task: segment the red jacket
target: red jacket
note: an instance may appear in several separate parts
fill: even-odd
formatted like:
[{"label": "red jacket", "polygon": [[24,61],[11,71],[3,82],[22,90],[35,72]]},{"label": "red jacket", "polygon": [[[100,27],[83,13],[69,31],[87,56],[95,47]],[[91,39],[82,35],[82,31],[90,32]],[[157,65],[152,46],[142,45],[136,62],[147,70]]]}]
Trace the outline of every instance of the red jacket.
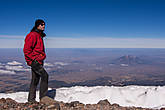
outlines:
[{"label": "red jacket", "polygon": [[25,59],[28,65],[30,66],[33,60],[35,59],[41,64],[43,64],[43,60],[46,58],[45,49],[44,45],[43,38],[42,38],[40,33],[34,31],[32,32],[31,32],[26,36],[25,41],[24,48],[23,48]]}]

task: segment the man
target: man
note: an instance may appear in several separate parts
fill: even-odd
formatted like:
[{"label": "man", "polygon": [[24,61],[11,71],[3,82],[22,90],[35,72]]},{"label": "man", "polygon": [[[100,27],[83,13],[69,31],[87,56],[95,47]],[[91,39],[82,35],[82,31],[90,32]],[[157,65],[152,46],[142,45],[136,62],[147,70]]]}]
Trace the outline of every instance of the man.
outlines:
[{"label": "man", "polygon": [[37,102],[35,101],[36,95],[36,89],[40,79],[41,78],[39,94],[40,101],[44,96],[46,96],[48,89],[48,75],[44,68],[43,67],[43,62],[46,57],[44,44],[43,39],[46,35],[44,32],[45,28],[45,22],[43,20],[39,19],[38,18],[35,22],[35,26],[32,29],[30,33],[26,36],[25,41],[24,48],[23,48],[25,59],[27,63],[27,65],[31,66],[32,77],[31,81],[30,88],[28,96],[28,102]]}]

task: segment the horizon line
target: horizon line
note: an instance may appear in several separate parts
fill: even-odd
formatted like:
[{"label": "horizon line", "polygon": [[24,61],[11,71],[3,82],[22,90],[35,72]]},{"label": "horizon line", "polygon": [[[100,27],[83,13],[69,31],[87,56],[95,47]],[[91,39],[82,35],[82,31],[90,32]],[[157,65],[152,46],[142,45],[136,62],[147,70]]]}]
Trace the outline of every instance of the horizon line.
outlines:
[{"label": "horizon line", "polygon": [[[101,48],[91,48],[93,47],[89,48],[91,47],[87,48],[83,47],[85,48],[69,48],[71,47],[65,48],[56,48],[52,47],[54,48],[47,48],[45,49],[165,49],[165,47],[159,48],[161,47],[157,48],[158,47],[152,48],[154,47],[150,48],[135,48],[137,47],[129,48],[131,47],[127,48],[120,48],[116,47],[116,48],[115,47],[109,48],[110,47],[105,48],[99,47]],[[0,46],[0,49],[24,49],[22,48],[6,48],[8,47],[1,48]]]}]

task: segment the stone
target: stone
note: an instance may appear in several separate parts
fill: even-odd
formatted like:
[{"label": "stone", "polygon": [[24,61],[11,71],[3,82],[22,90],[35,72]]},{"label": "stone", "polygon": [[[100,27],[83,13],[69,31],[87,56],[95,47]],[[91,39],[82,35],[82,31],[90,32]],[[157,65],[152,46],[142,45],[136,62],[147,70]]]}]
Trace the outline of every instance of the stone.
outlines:
[{"label": "stone", "polygon": [[51,98],[47,96],[44,96],[40,101],[40,103],[45,103],[43,104],[50,105],[55,103],[59,103],[58,102]]},{"label": "stone", "polygon": [[60,110],[60,106],[58,101],[56,101],[53,99],[47,96],[43,97],[40,101],[40,103],[43,103],[50,106],[51,108],[53,105],[53,109],[58,110]]},{"label": "stone", "polygon": [[105,105],[111,105],[107,99],[103,100],[101,100],[96,104]]}]

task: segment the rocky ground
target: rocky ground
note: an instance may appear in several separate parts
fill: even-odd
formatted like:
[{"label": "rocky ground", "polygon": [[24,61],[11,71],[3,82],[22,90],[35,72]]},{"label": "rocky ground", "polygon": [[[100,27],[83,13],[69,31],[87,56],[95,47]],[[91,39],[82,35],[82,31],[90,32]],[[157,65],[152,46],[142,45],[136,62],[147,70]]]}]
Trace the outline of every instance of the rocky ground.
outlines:
[{"label": "rocky ground", "polygon": [[[14,100],[13,100],[9,98],[1,98],[0,101],[0,110],[153,110],[151,109],[136,107],[122,107],[117,104],[111,104],[107,101],[109,100],[102,100],[100,101],[96,104],[86,104],[86,105],[81,103],[77,101],[69,103],[57,102],[58,101],[54,102],[50,102],[45,100],[47,103],[40,102],[32,103],[19,103]],[[161,108],[161,110],[165,110],[165,108]]]}]

